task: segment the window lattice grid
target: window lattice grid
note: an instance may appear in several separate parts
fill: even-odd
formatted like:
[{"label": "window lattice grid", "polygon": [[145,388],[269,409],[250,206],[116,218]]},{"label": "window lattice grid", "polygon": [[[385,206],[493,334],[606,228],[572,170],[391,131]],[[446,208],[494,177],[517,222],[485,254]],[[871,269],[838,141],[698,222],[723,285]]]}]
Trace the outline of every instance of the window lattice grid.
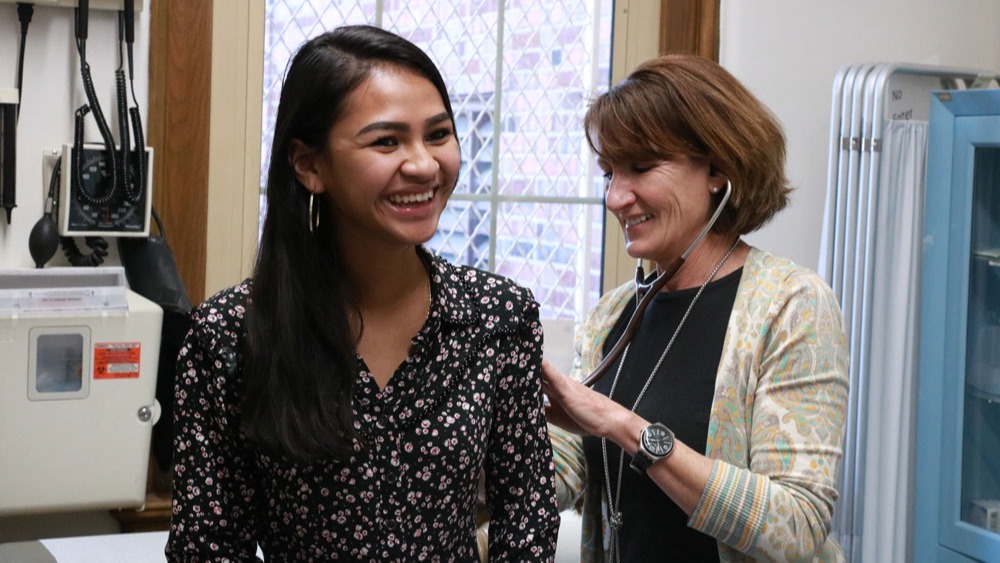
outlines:
[{"label": "window lattice grid", "polygon": [[263,190],[266,180],[266,172],[269,165],[270,149],[273,139],[274,120],[278,109],[281,86],[287,65],[298,46],[308,39],[325,31],[341,25],[373,23],[377,12],[377,4],[375,0],[361,1],[357,0],[332,2],[328,0],[267,0],[265,11],[265,34],[263,80],[262,163],[260,184]]},{"label": "window lattice grid", "polygon": [[265,32],[264,129],[261,186],[264,180],[281,82],[287,62],[299,44],[322,31],[346,24],[369,23],[397,32],[423,48],[438,65],[449,87],[462,154],[462,168],[456,189],[429,248],[456,262],[495,271],[532,288],[543,309],[543,316],[580,319],[599,296],[603,233],[602,182],[582,131],[582,117],[591,98],[609,86],[612,0],[452,0],[268,0]]},{"label": "window lattice grid", "polygon": [[593,249],[600,249],[603,237],[604,208],[602,204],[506,202],[499,205],[498,216],[499,228],[494,242],[497,258],[496,272],[516,280],[533,280],[530,286],[540,304],[542,318],[576,318],[579,312],[588,310],[599,297],[601,262],[593,260]]}]

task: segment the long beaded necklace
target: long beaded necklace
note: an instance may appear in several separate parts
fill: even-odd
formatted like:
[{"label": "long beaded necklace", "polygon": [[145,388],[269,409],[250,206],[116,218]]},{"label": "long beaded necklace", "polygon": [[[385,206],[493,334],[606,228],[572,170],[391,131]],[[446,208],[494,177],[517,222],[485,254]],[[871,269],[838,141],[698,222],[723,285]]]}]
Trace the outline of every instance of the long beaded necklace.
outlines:
[{"label": "long beaded necklace", "polygon": [[[621,561],[619,540],[618,533],[623,524],[622,514],[619,508],[621,483],[624,464],[624,449],[620,452],[615,492],[612,497],[607,449],[607,438],[602,438],[601,442],[608,510],[608,518],[611,528],[610,549],[613,553],[612,562],[616,563]],[[630,410],[635,412],[682,328],[699,298],[740,242],[739,237],[718,263],[696,293],[654,367],[648,377]],[[608,397],[612,398],[628,354],[631,341],[623,351],[621,360],[616,371]]]}]

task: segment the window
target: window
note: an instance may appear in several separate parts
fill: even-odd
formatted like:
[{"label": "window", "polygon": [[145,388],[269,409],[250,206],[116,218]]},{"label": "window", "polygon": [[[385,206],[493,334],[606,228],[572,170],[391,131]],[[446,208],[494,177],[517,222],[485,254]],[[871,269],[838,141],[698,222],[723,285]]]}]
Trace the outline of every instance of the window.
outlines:
[{"label": "window", "polygon": [[[601,178],[582,132],[582,118],[590,98],[609,87],[613,0],[455,0],[449,3],[431,0],[267,0],[265,22],[264,101],[261,186],[268,162],[272,128],[284,69],[295,48],[309,37],[342,24],[368,23],[392,30],[420,45],[439,66],[450,90],[464,163],[458,185],[429,247],[450,260],[501,273],[532,289],[542,307],[542,317],[580,320],[600,295],[604,220]],[[261,188],[261,209],[266,204]]]}]

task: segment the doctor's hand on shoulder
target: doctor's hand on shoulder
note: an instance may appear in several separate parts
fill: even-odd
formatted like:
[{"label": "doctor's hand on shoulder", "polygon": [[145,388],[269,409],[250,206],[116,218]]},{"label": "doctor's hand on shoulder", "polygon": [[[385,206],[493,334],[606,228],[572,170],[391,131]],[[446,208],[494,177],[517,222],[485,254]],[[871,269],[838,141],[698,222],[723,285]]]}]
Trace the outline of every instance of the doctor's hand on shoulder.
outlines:
[{"label": "doctor's hand on shoulder", "polygon": [[546,417],[549,423],[581,436],[592,436],[614,438],[611,435],[615,429],[630,426],[627,422],[641,423],[641,418],[608,397],[589,388],[559,371],[556,367],[547,360],[543,360],[543,390],[549,401],[546,411]]}]

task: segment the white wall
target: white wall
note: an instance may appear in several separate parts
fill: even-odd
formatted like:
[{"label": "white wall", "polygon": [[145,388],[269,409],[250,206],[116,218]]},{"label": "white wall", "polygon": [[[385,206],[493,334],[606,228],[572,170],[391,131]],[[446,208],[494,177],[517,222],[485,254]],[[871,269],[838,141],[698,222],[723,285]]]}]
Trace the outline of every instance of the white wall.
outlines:
[{"label": "white wall", "polygon": [[862,62],[914,63],[1000,71],[1000,2],[987,0],[757,0],[722,0],[720,62],[772,109],[784,125],[788,141],[787,172],[795,190],[791,204],[766,227],[747,238],[751,243],[815,269],[818,264],[826,186],[832,85],[836,72],[845,65]]},{"label": "white wall", "polygon": [[[29,268],[34,266],[27,247],[30,230],[42,215],[44,197],[47,187],[43,178],[43,150],[56,148],[73,141],[73,118],[75,110],[86,101],[81,82],[73,29],[73,10],[68,8],[36,6],[28,31],[23,78],[23,90],[17,140],[17,205],[12,214],[12,224],[8,226],[5,218],[0,219],[0,268]],[[0,542],[59,536],[117,532],[118,524],[106,511],[0,517]],[[100,103],[107,119],[113,114],[114,69],[118,67],[116,12],[92,9],[89,20],[87,55]],[[0,88],[13,88],[16,84],[17,62],[20,28],[15,3],[0,3]],[[145,123],[148,82],[148,49],[149,13],[147,0],[138,14],[134,51],[136,94]],[[100,142],[100,136],[92,117],[87,116],[86,141]],[[68,265],[59,249],[49,265]],[[107,262],[116,263],[116,255],[112,253]]]},{"label": "white wall", "polygon": [[[17,207],[13,211],[12,224],[8,226],[5,219],[0,220],[0,268],[28,268],[34,266],[27,247],[30,230],[42,215],[47,176],[43,178],[43,150],[54,149],[73,142],[74,111],[86,102],[79,70],[79,60],[75,45],[72,8],[36,6],[28,31],[17,142]],[[114,71],[118,65],[116,12],[91,8],[88,27],[87,58],[102,109],[113,130],[117,132],[117,124],[112,122],[114,111]],[[20,28],[15,4],[0,2],[0,87],[13,88],[16,84],[17,62]],[[135,88],[145,129],[147,122],[149,0],[145,0],[137,18],[134,51]],[[85,141],[102,142],[92,115],[86,117]],[[49,265],[67,265],[60,248]],[[108,263],[117,263],[116,254],[111,255]]]}]

